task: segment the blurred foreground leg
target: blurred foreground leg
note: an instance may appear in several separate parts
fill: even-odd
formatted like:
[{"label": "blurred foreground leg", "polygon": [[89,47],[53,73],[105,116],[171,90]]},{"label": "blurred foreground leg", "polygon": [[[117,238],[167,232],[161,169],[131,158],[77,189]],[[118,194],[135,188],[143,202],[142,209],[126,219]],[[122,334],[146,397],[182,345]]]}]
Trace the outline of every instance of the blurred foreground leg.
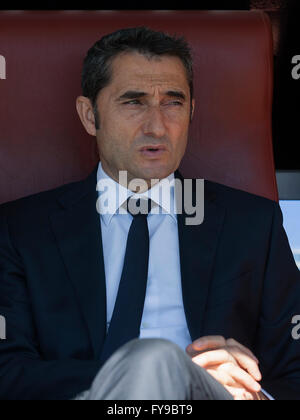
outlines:
[{"label": "blurred foreground leg", "polygon": [[178,346],[170,341],[163,339],[149,338],[144,339],[135,339],[129,342],[116,351],[106,362],[101,369],[95,379],[90,390],[82,394],[76,399],[87,400],[232,400],[231,396],[224,387],[203,369],[195,364],[185,352]]}]

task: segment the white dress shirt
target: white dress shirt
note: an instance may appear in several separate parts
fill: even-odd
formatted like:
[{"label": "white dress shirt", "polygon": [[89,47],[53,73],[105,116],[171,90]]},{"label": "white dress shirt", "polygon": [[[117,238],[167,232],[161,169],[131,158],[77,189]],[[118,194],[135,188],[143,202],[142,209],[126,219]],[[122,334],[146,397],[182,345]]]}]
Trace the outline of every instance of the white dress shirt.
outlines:
[{"label": "white dress shirt", "polygon": [[[181,277],[177,220],[177,215],[175,214],[174,189],[171,189],[170,199],[163,194],[158,194],[160,182],[151,188],[151,197],[149,191],[141,194],[135,194],[110,178],[104,171],[100,161],[96,178],[98,182],[107,178],[118,191],[118,197],[122,197],[119,203],[110,200],[114,204],[110,207],[109,214],[100,214],[107,294],[107,330],[111,319],[116,299],[124,261],[128,233],[133,218],[129,213],[123,214],[115,213],[118,209],[130,196],[151,198],[155,204],[147,217],[150,241],[148,276],[146,294],[140,332],[140,338],[165,338],[175,343],[185,350],[186,346],[192,342],[187,325],[182,298]],[[99,197],[98,203],[100,209],[104,208],[105,202],[113,192],[109,188],[104,191],[98,191]],[[174,173],[168,177],[169,182],[174,180]]]}]

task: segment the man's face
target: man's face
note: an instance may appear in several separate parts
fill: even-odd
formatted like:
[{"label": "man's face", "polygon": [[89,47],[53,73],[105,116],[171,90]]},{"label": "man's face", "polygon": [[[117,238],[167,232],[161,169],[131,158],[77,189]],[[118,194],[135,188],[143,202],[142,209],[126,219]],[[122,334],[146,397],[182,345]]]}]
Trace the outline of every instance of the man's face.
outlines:
[{"label": "man's face", "polygon": [[[155,57],[150,59],[138,53],[127,53],[117,56],[112,63],[112,79],[108,86],[101,90],[97,99],[97,106],[100,123],[100,128],[96,133],[98,147],[103,168],[113,179],[118,180],[120,170],[128,171],[128,181],[134,178],[141,178],[147,180],[164,178],[177,169],[186,149],[191,113],[190,91],[184,66],[179,58],[168,56]],[[150,150],[151,146],[162,148],[155,151]]]}]

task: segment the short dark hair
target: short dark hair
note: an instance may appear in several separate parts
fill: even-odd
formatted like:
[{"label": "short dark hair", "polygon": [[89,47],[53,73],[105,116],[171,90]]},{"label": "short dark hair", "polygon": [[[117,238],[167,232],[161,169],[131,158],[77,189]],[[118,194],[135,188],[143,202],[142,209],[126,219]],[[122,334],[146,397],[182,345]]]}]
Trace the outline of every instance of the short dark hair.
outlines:
[{"label": "short dark hair", "polygon": [[186,71],[187,79],[189,85],[191,101],[193,97],[193,67],[191,51],[189,46],[184,37],[171,36],[166,33],[152,30],[144,26],[139,27],[122,29],[114,32],[103,37],[90,48],[84,60],[82,75],[82,90],[85,97],[89,98],[94,108],[96,119],[96,128],[99,123],[97,120],[97,110],[96,103],[99,92],[110,83],[112,74],[111,67],[111,63],[114,58],[121,53],[126,52],[137,52],[150,58],[162,55],[166,55],[178,57],[182,62]]}]

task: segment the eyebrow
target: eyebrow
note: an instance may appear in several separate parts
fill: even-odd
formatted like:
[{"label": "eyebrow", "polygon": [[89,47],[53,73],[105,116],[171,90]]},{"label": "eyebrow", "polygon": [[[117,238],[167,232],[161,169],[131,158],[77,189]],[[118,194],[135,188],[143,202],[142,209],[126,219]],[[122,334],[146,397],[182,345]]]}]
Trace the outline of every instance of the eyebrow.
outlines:
[{"label": "eyebrow", "polygon": [[170,97],[173,97],[181,99],[185,101],[186,100],[186,96],[183,92],[179,91],[175,91],[171,90],[172,91],[167,91],[165,94]]},{"label": "eyebrow", "polygon": [[119,97],[118,100],[131,99],[135,99],[143,97],[147,95],[145,92],[137,91],[127,91]]},{"label": "eyebrow", "polygon": [[[128,100],[132,99],[136,99],[144,97],[148,95],[146,92],[129,90],[131,91],[127,91],[118,98],[119,101],[126,99]],[[180,99],[185,101],[186,99],[186,95],[181,91],[170,90],[165,92],[164,91],[164,95],[171,97]]]}]

